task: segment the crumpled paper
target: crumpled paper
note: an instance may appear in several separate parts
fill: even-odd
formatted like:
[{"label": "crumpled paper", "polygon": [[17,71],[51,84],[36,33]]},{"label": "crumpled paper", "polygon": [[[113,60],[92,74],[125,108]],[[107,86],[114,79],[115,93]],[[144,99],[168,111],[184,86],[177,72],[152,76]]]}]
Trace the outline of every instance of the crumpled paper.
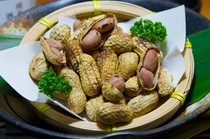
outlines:
[{"label": "crumpled paper", "polygon": [[[58,106],[81,119],[82,120],[86,120],[86,119],[76,114],[57,101],[50,98],[44,94],[40,94],[37,85],[33,81],[29,75],[29,66],[33,57],[39,52],[41,51],[40,45],[40,41],[30,43],[21,45],[20,46],[1,51],[0,52],[0,63],[1,67],[0,70],[0,74],[8,84],[22,96],[27,99],[31,101],[44,102],[50,102]],[[127,22],[117,24],[123,28],[124,32],[128,32],[133,23],[141,18],[149,19],[155,22],[158,21],[162,23],[167,29],[167,34],[166,42],[162,44],[158,44],[163,53],[165,57],[162,66],[168,69],[172,73],[173,77],[173,84],[175,87],[180,80],[185,70],[184,60],[181,54],[183,50],[185,45],[186,35],[186,29],[185,10],[184,6],[180,6],[175,8],[138,18],[133,19]],[[58,24],[62,23],[66,23],[72,27],[72,26],[76,18],[70,18],[60,17]],[[50,30],[44,35],[48,38]]]}]

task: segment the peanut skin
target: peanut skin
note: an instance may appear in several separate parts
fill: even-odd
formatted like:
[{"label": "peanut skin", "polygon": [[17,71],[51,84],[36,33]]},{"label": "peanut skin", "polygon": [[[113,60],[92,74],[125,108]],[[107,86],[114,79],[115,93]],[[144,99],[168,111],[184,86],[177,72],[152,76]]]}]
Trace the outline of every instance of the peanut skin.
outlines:
[{"label": "peanut skin", "polygon": [[154,50],[152,49],[148,51],[144,59],[143,66],[145,68],[153,73],[155,73],[156,67],[157,67],[158,59],[158,53]]},{"label": "peanut skin", "polygon": [[154,84],[153,83],[154,77],[153,73],[148,70],[144,68],[141,69],[139,75],[140,73],[140,78],[142,79],[145,86],[145,87],[150,88],[152,88]]},{"label": "peanut skin", "polygon": [[92,28],[93,29],[97,30],[98,32],[103,33],[107,32],[113,28],[114,26],[114,22],[115,24],[114,19],[113,17],[108,17],[96,23]]},{"label": "peanut skin", "polygon": [[45,40],[46,42],[49,46],[49,47],[53,47],[59,50],[59,51],[64,49],[64,47],[60,42],[53,39],[47,39]]},{"label": "peanut skin", "polygon": [[82,45],[83,49],[87,49],[85,50],[91,49],[97,46],[101,41],[101,36],[100,32],[97,32],[99,31],[92,29],[94,30],[90,30],[85,36],[82,41]]},{"label": "peanut skin", "polygon": [[81,20],[78,19],[74,22],[73,27],[74,32],[81,24],[82,23]]},{"label": "peanut skin", "polygon": [[63,61],[63,59],[61,54],[59,50],[54,47],[49,47],[50,51],[54,54],[55,59],[57,59],[59,61]]},{"label": "peanut skin", "polygon": [[116,74],[115,74],[113,75],[112,75],[109,81],[109,83],[115,87],[122,93],[124,92],[125,88],[125,81],[123,77]]}]

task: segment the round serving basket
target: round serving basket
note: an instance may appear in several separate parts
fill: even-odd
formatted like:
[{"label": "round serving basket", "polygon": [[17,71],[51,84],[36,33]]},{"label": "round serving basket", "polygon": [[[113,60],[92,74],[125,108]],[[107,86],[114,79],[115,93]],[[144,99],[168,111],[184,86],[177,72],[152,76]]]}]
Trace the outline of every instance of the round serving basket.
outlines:
[{"label": "round serving basket", "polygon": [[[39,116],[45,121],[57,129],[67,132],[70,131],[74,133],[85,134],[101,134],[109,132],[120,131],[140,131],[154,128],[162,124],[174,115],[176,111],[180,108],[183,103],[186,96],[190,89],[194,73],[194,61],[192,52],[190,47],[189,49],[187,46],[183,52],[184,61],[185,59],[186,70],[181,80],[175,89],[175,93],[170,97],[167,98],[160,102],[160,103],[156,109],[140,117],[133,119],[130,123],[122,124],[117,124],[110,126],[103,125],[99,123],[87,121],[83,121],[73,117],[65,112],[52,105],[45,104],[36,102],[30,102],[39,113]],[[141,7],[127,3],[123,2],[109,1],[103,1],[100,3],[101,9],[101,13],[105,13],[109,12],[114,13],[119,21],[123,21],[131,19],[140,16],[150,14],[153,12]],[[84,2],[68,6],[63,8],[55,11],[45,17],[46,21],[50,21],[51,24],[56,24],[60,16],[75,16],[80,19],[86,18],[94,16],[97,6],[92,2]],[[21,44],[35,41],[39,40],[40,36],[44,34],[50,27],[49,24],[45,25],[39,22],[30,29],[21,42]]]}]

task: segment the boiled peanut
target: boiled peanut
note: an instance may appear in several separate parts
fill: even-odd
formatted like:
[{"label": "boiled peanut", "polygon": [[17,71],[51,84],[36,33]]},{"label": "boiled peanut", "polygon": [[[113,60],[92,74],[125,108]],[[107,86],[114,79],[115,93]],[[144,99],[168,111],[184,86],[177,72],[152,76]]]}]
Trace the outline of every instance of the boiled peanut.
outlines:
[{"label": "boiled peanut", "polygon": [[92,52],[95,54],[92,54],[94,58],[95,57],[97,64],[98,68],[100,72],[102,80],[102,82],[107,81],[109,81],[110,77],[114,74],[116,73],[117,68],[117,64],[118,60],[117,56],[113,51],[109,50],[103,50],[103,51],[96,53],[98,52]]},{"label": "boiled peanut", "polygon": [[61,50],[65,49],[64,48],[64,47],[60,42],[53,39],[47,39],[45,40],[46,42],[49,46],[49,47],[53,47],[60,51]]},{"label": "boiled peanut", "polygon": [[97,30],[98,32],[103,33],[107,32],[113,28],[115,24],[115,21],[113,17],[108,17],[104,19],[103,19],[95,24],[92,28],[93,29]]},{"label": "boiled peanut", "polygon": [[106,98],[107,101],[116,102],[122,102],[124,99],[124,97],[122,93],[115,87],[108,82],[104,82],[102,86],[102,94],[104,98]]},{"label": "boiled peanut", "polygon": [[174,87],[172,83],[173,77],[171,73],[166,69],[162,67],[160,67],[160,69],[158,81],[157,87],[158,93],[160,97],[164,97],[171,94],[174,90]]},{"label": "boiled peanut", "polygon": [[93,97],[94,96],[98,94],[99,94],[102,85],[102,81],[100,75],[100,74],[95,61],[92,56],[84,53],[80,55],[79,68],[79,73],[82,87],[87,96]]},{"label": "boiled peanut", "polygon": [[86,104],[86,112],[88,117],[93,121],[97,121],[96,116],[96,112],[99,106],[101,106],[104,102],[103,96],[101,95],[90,99]]},{"label": "boiled peanut", "polygon": [[117,33],[113,34],[110,36],[108,38],[105,42],[103,46],[103,50],[112,50],[118,55],[126,52],[130,52],[132,49],[133,44],[132,39],[133,38],[129,35],[125,33],[120,32],[122,33]]},{"label": "boiled peanut", "polygon": [[90,49],[91,49],[97,46],[101,41],[101,36],[100,32],[97,31],[93,29],[94,30],[90,30],[84,37],[82,41],[82,47],[87,50]]},{"label": "boiled peanut", "polygon": [[104,103],[100,106],[99,107],[96,112],[96,116],[97,120],[98,121],[105,124],[114,124],[118,122],[130,122],[133,118],[133,112],[131,108],[124,104],[116,104],[109,102],[105,102],[107,103]]},{"label": "boiled peanut", "polygon": [[48,38],[42,37],[41,36],[40,41],[41,48],[47,60],[51,63],[55,65],[62,65],[66,63],[66,58],[63,52],[64,51],[59,51],[58,49],[54,47],[50,47],[48,43],[47,44],[46,39]]},{"label": "boiled peanut", "polygon": [[53,47],[49,47],[50,51],[54,54],[55,59],[57,59],[59,61],[63,61],[63,59],[61,54],[59,50]]},{"label": "boiled peanut", "polygon": [[86,103],[87,101],[85,93],[83,92],[79,77],[73,70],[67,68],[63,68],[61,72],[61,73],[68,82],[72,85],[72,89],[69,93],[67,100],[67,106],[73,111],[78,114],[82,112],[84,110],[85,110]]},{"label": "boiled peanut", "polygon": [[121,75],[125,80],[127,80],[131,77],[136,73],[137,66],[139,61],[139,57],[136,53],[132,52],[124,52],[126,53],[121,53],[123,54],[119,55],[118,59],[118,63],[117,74]]},{"label": "boiled peanut", "polygon": [[145,68],[153,73],[155,73],[156,67],[157,67],[158,59],[158,53],[153,49],[149,50],[146,54],[146,55],[144,59],[143,66]]},{"label": "boiled peanut", "polygon": [[77,19],[76,20],[73,25],[73,29],[74,31],[82,24],[81,20]]},{"label": "boiled peanut", "polygon": [[34,56],[31,62],[29,69],[29,73],[32,78],[37,81],[39,81],[41,79],[41,75],[46,71],[47,71],[48,67],[48,64],[43,52],[40,52]]},{"label": "boiled peanut", "polygon": [[138,80],[138,77],[136,76],[134,76],[130,78],[125,82],[125,90],[124,94],[125,94],[130,97],[133,97],[138,95],[142,90],[142,88]]},{"label": "boiled peanut", "polygon": [[123,77],[116,74],[115,74],[113,75],[112,75],[109,81],[109,83],[115,87],[122,93],[124,92],[125,88],[125,81]]},{"label": "boiled peanut", "polygon": [[133,110],[135,118],[136,117],[141,116],[149,112],[155,108],[158,102],[159,98],[158,93],[155,91],[148,91],[146,92],[140,93],[139,95],[133,98],[128,102],[127,106],[131,108]]},{"label": "boiled peanut", "polygon": [[141,68],[139,75],[140,73],[140,77],[143,82],[144,86],[148,88],[152,88],[154,85],[153,80],[154,82],[154,77],[153,73],[148,70],[144,68]]},{"label": "boiled peanut", "polygon": [[67,24],[61,23],[63,24],[58,24],[52,28],[51,32],[50,33],[49,38],[53,39],[57,41],[61,42],[62,45],[65,45],[65,43],[71,35],[71,29]]}]

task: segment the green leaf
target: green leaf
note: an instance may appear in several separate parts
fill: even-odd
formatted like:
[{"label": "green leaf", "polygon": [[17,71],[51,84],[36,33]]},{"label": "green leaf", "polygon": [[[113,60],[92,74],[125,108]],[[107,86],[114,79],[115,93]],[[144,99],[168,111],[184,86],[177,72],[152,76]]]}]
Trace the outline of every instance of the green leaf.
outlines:
[{"label": "green leaf", "polygon": [[192,45],[193,53],[195,64],[195,70],[193,83],[192,83],[190,91],[187,97],[185,102],[185,106],[188,105],[189,105],[200,100],[201,99],[210,92],[210,42],[209,44],[210,36],[210,29],[208,29],[194,34],[187,36],[189,39]]},{"label": "green leaf", "polygon": [[0,46],[0,50],[4,50],[15,46],[18,46],[23,37],[24,36],[20,36],[5,34],[0,34],[0,43],[1,41]]}]

